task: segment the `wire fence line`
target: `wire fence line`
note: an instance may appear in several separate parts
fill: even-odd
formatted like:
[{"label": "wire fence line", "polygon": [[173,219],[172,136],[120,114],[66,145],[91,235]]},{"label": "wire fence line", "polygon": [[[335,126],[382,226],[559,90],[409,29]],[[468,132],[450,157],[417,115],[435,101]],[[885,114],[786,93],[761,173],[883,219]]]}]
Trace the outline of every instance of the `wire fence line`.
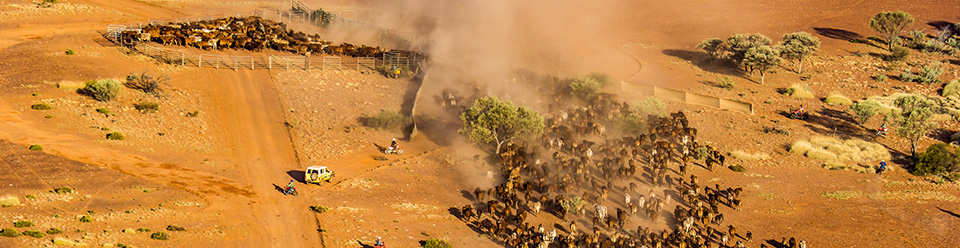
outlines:
[{"label": "wire fence line", "polygon": [[632,90],[668,100],[672,100],[686,103],[723,109],[728,110],[732,110],[750,114],[754,114],[754,106],[750,103],[716,97],[672,89],[651,85],[641,84],[643,83],[621,81],[621,88],[628,90]]},{"label": "wire fence line", "polygon": [[[292,12],[280,11],[258,10],[251,12],[245,12],[232,15],[204,15],[196,17],[167,19],[152,19],[142,22],[127,24],[109,24],[104,36],[114,43],[126,46],[132,50],[167,63],[180,65],[234,70],[245,69],[296,69],[309,70],[314,69],[327,70],[331,69],[340,70],[348,69],[355,70],[374,70],[395,67],[415,73],[422,70],[426,57],[414,52],[396,50],[383,53],[381,57],[344,57],[327,55],[315,56],[287,55],[257,55],[237,56],[194,53],[169,48],[149,42],[137,42],[133,44],[123,44],[120,39],[123,32],[132,31],[142,33],[143,28],[150,25],[165,25],[169,23],[195,22],[232,17],[239,18],[253,16],[280,21],[303,22],[310,21],[305,17]],[[386,37],[395,40],[403,38],[395,37]],[[392,31],[381,29],[384,34]]]}]

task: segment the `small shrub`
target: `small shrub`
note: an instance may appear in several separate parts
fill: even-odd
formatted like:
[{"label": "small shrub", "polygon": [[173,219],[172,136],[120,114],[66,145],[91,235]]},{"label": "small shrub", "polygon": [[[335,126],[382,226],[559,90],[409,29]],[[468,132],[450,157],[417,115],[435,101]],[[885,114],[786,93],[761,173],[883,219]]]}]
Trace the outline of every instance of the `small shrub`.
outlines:
[{"label": "small shrub", "polygon": [[868,40],[860,38],[853,38],[855,39],[851,39],[848,41],[852,43],[863,44],[867,44],[868,42]]},{"label": "small shrub", "polygon": [[96,112],[104,114],[110,114],[111,112],[111,111],[105,108],[98,108],[96,111]]},{"label": "small shrub", "polygon": [[149,228],[139,228],[138,227],[137,232],[149,232],[152,230]]},{"label": "small shrub", "polygon": [[891,51],[891,55],[888,60],[895,61],[902,61],[906,59],[906,58],[909,54],[909,50],[905,48],[901,47],[893,47]]},{"label": "small shrub", "polygon": [[914,74],[914,73],[908,70],[907,70],[900,74],[900,79],[905,82],[915,82],[927,84],[937,83],[940,82],[939,77],[943,74],[944,70],[939,62],[934,62],[923,66],[918,74]]},{"label": "small shrub", "polygon": [[36,199],[36,196],[32,194],[25,196],[26,199]]},{"label": "small shrub", "polygon": [[703,146],[695,149],[695,154],[697,157],[697,159],[705,159],[710,157],[709,151],[708,151],[707,147],[703,147]]},{"label": "small shrub", "polygon": [[848,98],[844,96],[837,94],[832,94],[824,99],[824,102],[832,106],[839,105],[851,105],[853,102]]},{"label": "small shrub", "polygon": [[881,108],[880,103],[872,100],[868,100],[864,101],[861,101],[851,105],[849,109],[853,113],[856,120],[858,124],[862,125],[868,121],[869,119],[878,114]]},{"label": "small shrub", "polygon": [[381,110],[380,112],[375,115],[371,117],[365,117],[360,120],[366,126],[381,129],[399,129],[412,123],[412,118],[405,116],[397,112],[385,110]]},{"label": "small shrub", "polygon": [[583,100],[587,101],[593,98],[598,92],[602,86],[597,80],[591,77],[587,76],[582,76],[569,83],[570,90],[572,95],[577,97]]},{"label": "small shrub", "polygon": [[28,236],[36,238],[41,238],[45,236],[45,233],[38,231],[33,230],[29,230],[27,231],[23,231],[22,234],[26,236]]},{"label": "small shrub", "polygon": [[155,102],[143,101],[138,103],[134,104],[135,109],[136,109],[142,113],[146,113],[157,112],[159,108],[159,104]]},{"label": "small shrub", "polygon": [[424,244],[423,248],[452,248],[453,246],[446,242],[446,241],[434,238],[427,240]]},{"label": "small shrub", "polygon": [[75,193],[75,192],[72,188],[66,187],[61,187],[59,188],[55,188],[52,192],[59,194],[64,194]]},{"label": "small shrub", "polygon": [[44,117],[44,118],[49,119],[54,118],[54,116],[52,115],[47,115],[45,116]]},{"label": "small shrub", "polygon": [[122,133],[118,132],[111,132],[106,135],[106,139],[111,140],[125,140],[125,136]]},{"label": "small shrub", "polygon": [[666,106],[665,103],[658,99],[653,97],[649,97],[641,101],[634,106],[634,111],[638,113],[642,116],[652,115],[660,117],[664,117],[666,116],[664,111]]},{"label": "small shrub", "polygon": [[162,74],[159,76],[152,76],[147,73],[143,73],[139,75],[135,74],[127,75],[127,82],[123,85],[129,88],[136,89],[148,94],[152,94],[158,97],[162,92],[161,85],[170,85],[167,83],[170,79],[168,75]]},{"label": "small shrub", "polygon": [[84,94],[90,96],[95,99],[99,101],[110,101],[116,98],[118,92],[120,88],[119,84],[115,80],[111,80],[101,80],[97,81],[95,80],[86,82],[85,87],[78,90],[78,93]]},{"label": "small shrub", "polygon": [[12,228],[7,228],[0,231],[0,236],[9,237],[17,237],[21,234],[16,230]]},{"label": "small shrub", "polygon": [[326,207],[321,205],[317,205],[315,206],[310,206],[310,210],[319,213],[324,213],[329,211],[330,210]]},{"label": "small shrub", "polygon": [[34,226],[34,223],[32,221],[26,220],[22,220],[14,222],[14,226],[19,228],[26,227],[30,227]]},{"label": "small shrub", "polygon": [[917,160],[914,165],[911,173],[915,175],[922,176],[933,175],[960,171],[960,152],[946,144],[941,142],[930,146],[924,151],[919,154]]},{"label": "small shrub", "polygon": [[62,246],[77,246],[79,245],[75,242],[71,240],[61,237],[57,237],[53,240],[53,244],[55,245]]},{"label": "small shrub", "polygon": [[806,81],[812,78],[812,75],[808,75],[810,74],[807,75],[803,75],[798,78],[802,81]]},{"label": "small shrub", "polygon": [[729,169],[736,172],[744,172],[746,170],[743,166],[739,165],[731,165],[733,166],[729,166]]},{"label": "small shrub", "polygon": [[36,144],[29,146],[28,150],[43,150],[42,146],[37,144]]},{"label": "small shrub", "polygon": [[790,135],[790,133],[788,131],[774,127],[764,127],[764,128],[762,131],[765,133],[772,133],[786,135]]},{"label": "small shrub", "polygon": [[195,117],[199,115],[199,111],[194,111],[192,112],[188,112],[186,115],[186,117]]},{"label": "small shrub", "polygon": [[956,97],[960,98],[960,79],[956,79],[945,85],[943,89],[940,94],[944,97]]},{"label": "small shrub", "polygon": [[92,217],[88,215],[85,215],[79,218],[80,223],[81,222],[88,223],[93,221]]},{"label": "small shrub", "polygon": [[765,160],[770,158],[769,155],[768,155],[764,153],[760,153],[752,154],[741,151],[737,151],[731,152],[730,155],[734,158],[742,160]]},{"label": "small shrub", "polygon": [[884,74],[878,74],[880,75],[876,75],[872,76],[872,79],[878,82],[885,82],[888,78],[888,76]]},{"label": "small shrub", "polygon": [[[67,49],[65,52],[66,55],[74,55],[77,53],[72,49]],[[47,2],[46,0],[45,2]]]},{"label": "small shrub", "polygon": [[728,76],[724,76],[722,77],[718,77],[717,80],[717,85],[719,88],[723,88],[728,90],[732,90],[735,86],[734,82],[732,78]]},{"label": "small shrub", "polygon": [[647,123],[643,119],[640,114],[636,113],[632,113],[625,116],[621,119],[620,124],[620,128],[624,134],[636,134],[647,133],[648,129]]},{"label": "small shrub", "polygon": [[60,229],[56,228],[50,228],[50,229],[46,231],[46,233],[51,235],[60,234],[64,232]]},{"label": "small shrub", "polygon": [[151,235],[151,239],[160,240],[168,240],[170,236],[170,235],[164,232],[156,232],[152,234]]},{"label": "small shrub", "polygon": [[173,225],[168,225],[166,228],[166,230],[173,231],[186,231],[185,227]]},{"label": "small shrub", "polygon": [[37,103],[39,104],[35,104],[31,105],[31,109],[38,110],[47,110],[52,109],[52,107],[45,103]]}]

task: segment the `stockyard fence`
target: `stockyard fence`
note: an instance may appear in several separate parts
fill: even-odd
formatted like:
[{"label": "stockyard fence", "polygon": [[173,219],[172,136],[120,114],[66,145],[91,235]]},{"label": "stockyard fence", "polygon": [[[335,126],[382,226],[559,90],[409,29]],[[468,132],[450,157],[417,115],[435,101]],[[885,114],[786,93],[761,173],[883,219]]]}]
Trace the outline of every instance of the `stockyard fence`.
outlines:
[{"label": "stockyard fence", "polygon": [[721,98],[683,91],[656,86],[643,84],[634,82],[629,82],[621,81],[622,88],[628,90],[634,90],[663,99],[677,101],[692,104],[742,112],[749,114],[754,114],[753,104],[739,101]]},{"label": "stockyard fence", "polygon": [[[332,69],[339,70],[349,69],[356,70],[369,70],[376,71],[378,67],[395,67],[414,72],[422,70],[426,58],[416,53],[399,51],[395,50],[383,53],[382,57],[355,57],[283,55],[232,56],[226,55],[192,53],[169,48],[154,44],[150,42],[140,42],[126,46],[134,51],[167,63],[188,66],[238,70],[243,69],[296,69],[309,70],[313,69],[328,70]],[[162,25],[168,23],[195,22],[222,18],[256,16],[266,19],[282,21],[300,22],[309,21],[307,18],[291,12],[263,10],[232,15],[205,15],[189,18],[162,19],[151,19],[145,22],[122,25],[108,25],[105,36],[114,43],[121,44],[119,40],[121,33],[125,31],[141,31],[143,27],[150,25]],[[394,32],[387,30],[381,30],[381,39],[391,39],[392,43],[410,44]]]}]

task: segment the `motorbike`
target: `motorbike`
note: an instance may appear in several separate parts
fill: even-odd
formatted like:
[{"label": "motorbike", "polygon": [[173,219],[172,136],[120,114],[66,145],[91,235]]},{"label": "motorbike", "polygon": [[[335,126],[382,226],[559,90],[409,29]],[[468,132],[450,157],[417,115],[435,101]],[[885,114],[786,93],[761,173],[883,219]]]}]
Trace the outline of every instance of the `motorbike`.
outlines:
[{"label": "motorbike", "polygon": [[879,128],[876,130],[876,134],[879,136],[885,136],[887,134],[888,128]]},{"label": "motorbike", "polygon": [[806,120],[809,116],[810,115],[806,112],[792,111],[791,112],[790,118],[793,119]]},{"label": "motorbike", "polygon": [[290,195],[297,196],[298,194],[296,188],[290,188],[284,187],[283,190],[283,194],[286,195]]},{"label": "motorbike", "polygon": [[403,153],[403,151],[399,146],[395,147],[390,146],[392,147],[387,147],[384,151],[385,154],[393,154],[402,155]]}]

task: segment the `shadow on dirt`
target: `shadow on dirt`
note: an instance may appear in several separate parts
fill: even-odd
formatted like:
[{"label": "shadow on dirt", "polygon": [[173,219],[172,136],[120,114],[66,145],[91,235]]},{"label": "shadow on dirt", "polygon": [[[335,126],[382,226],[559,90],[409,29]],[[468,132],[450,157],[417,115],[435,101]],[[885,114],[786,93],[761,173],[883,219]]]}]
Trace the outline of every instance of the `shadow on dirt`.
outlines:
[{"label": "shadow on dirt", "polygon": [[296,182],[303,183],[305,183],[304,178],[305,180],[305,171],[301,170],[291,170],[286,173],[292,178],[290,179],[296,180]]},{"label": "shadow on dirt", "polygon": [[954,212],[938,207],[937,208],[937,209],[954,217],[959,218],[960,218],[960,214],[958,214]]},{"label": "shadow on dirt", "polygon": [[825,37],[833,39],[843,40],[844,41],[848,41],[856,39],[864,39],[866,38],[858,33],[846,30],[833,28],[813,27],[814,31],[818,34]]},{"label": "shadow on dirt", "polygon": [[360,246],[362,248],[374,248],[374,246],[366,244],[365,244],[361,241],[358,240],[357,242]]},{"label": "shadow on dirt", "polygon": [[693,51],[670,49],[666,49],[662,53],[666,55],[671,56],[688,61],[695,66],[705,71],[721,74],[740,77],[746,79],[745,74],[729,61],[717,59],[705,53],[697,51]]}]

